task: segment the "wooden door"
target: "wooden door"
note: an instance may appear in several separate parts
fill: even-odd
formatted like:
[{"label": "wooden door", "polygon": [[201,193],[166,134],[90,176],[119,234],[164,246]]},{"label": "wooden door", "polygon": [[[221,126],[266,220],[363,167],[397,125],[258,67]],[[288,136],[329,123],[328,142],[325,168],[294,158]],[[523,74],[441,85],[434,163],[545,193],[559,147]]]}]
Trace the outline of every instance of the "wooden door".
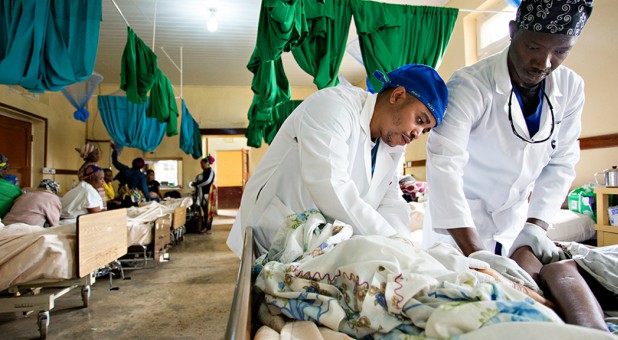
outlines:
[{"label": "wooden door", "polygon": [[242,194],[243,181],[242,174],[243,169],[242,162],[242,154],[241,150],[218,150],[216,153],[216,160],[215,164],[217,169],[216,177],[218,204],[218,209],[235,209],[239,207]]},{"label": "wooden door", "polygon": [[28,187],[32,186],[31,179],[31,152],[32,134],[31,136],[32,127],[31,123],[24,121],[11,118],[6,116],[0,115],[0,153],[3,153],[9,160],[9,173],[16,176],[19,180],[20,187]]}]

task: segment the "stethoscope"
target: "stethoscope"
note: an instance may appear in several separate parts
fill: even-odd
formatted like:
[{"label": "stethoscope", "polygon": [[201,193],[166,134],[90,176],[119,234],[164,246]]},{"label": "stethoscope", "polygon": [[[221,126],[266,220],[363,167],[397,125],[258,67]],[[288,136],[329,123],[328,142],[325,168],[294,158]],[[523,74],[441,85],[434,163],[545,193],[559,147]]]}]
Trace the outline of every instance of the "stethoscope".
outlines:
[{"label": "stethoscope", "polygon": [[[530,140],[519,134],[516,129],[513,123],[511,105],[512,107],[512,98],[514,91],[513,85],[509,96],[508,107],[508,118],[511,125],[512,130],[515,135],[516,136],[523,141],[533,144],[546,142],[550,139],[553,134],[555,127],[555,117],[554,113],[553,106],[550,101],[543,88],[540,89],[544,97],[547,101],[548,106],[550,110],[551,116],[551,129],[549,135],[544,139],[535,141],[531,139]],[[552,140],[552,147],[555,147],[555,140]]]}]

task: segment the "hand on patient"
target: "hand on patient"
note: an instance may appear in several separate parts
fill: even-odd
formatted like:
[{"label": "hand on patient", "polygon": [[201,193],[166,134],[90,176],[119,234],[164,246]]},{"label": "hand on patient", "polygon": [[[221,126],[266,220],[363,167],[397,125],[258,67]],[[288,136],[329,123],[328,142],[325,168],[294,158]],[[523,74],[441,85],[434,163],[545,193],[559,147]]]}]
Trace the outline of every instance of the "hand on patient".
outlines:
[{"label": "hand on patient", "polygon": [[542,291],[541,290],[529,274],[520,267],[516,262],[509,258],[494,254],[487,250],[481,250],[470,254],[468,257],[471,258],[483,261],[489,264],[492,269],[504,276],[516,282],[518,282],[538,292]]},{"label": "hand on patient", "polygon": [[552,263],[560,259],[560,248],[555,245],[553,241],[548,238],[544,229],[537,225],[532,223],[526,222],[522,230],[516,238],[509,253],[509,257],[519,248],[525,246],[529,246],[537,258],[544,264]]}]

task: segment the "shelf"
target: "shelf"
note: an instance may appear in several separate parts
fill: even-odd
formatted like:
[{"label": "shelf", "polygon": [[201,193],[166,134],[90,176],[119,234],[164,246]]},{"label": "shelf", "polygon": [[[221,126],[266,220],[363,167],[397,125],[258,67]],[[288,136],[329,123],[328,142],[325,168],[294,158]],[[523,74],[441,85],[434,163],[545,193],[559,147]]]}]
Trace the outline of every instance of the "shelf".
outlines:
[{"label": "shelf", "polygon": [[618,226],[613,226],[609,224],[609,217],[608,213],[609,201],[609,195],[618,195],[618,187],[595,187],[594,191],[596,195],[596,208],[597,224],[594,225],[597,232],[597,246],[604,246],[618,244]]}]

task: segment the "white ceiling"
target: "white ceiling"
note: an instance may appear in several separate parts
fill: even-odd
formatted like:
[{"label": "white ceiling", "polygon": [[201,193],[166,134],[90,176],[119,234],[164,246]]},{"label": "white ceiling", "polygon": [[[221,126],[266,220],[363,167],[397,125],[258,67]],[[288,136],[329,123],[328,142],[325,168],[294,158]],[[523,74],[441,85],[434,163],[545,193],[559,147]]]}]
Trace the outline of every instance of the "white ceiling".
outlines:
[{"label": "white ceiling", "polygon": [[[181,66],[180,47],[183,53],[182,64],[184,85],[220,86],[250,86],[253,74],[246,67],[255,45],[260,7],[260,1],[256,0],[115,0],[122,13],[137,35],[151,48],[153,44],[153,27],[155,39],[154,43],[159,67],[176,87],[181,84],[180,73],[164,53],[163,48],[179,68]],[[104,75],[104,83],[120,83],[120,63],[127,36],[125,22],[111,0],[103,0],[103,19],[101,23],[98,53],[94,71]],[[282,57],[286,74],[292,86],[312,86],[312,78],[299,68],[290,53],[285,53]],[[365,72],[362,65],[346,52],[339,73],[354,84],[363,80]],[[443,6],[449,0],[384,0],[380,2],[418,5]],[[212,33],[207,30],[206,24],[211,8],[215,8],[219,24],[219,31]],[[356,32],[352,21],[348,42],[356,38]]]}]

